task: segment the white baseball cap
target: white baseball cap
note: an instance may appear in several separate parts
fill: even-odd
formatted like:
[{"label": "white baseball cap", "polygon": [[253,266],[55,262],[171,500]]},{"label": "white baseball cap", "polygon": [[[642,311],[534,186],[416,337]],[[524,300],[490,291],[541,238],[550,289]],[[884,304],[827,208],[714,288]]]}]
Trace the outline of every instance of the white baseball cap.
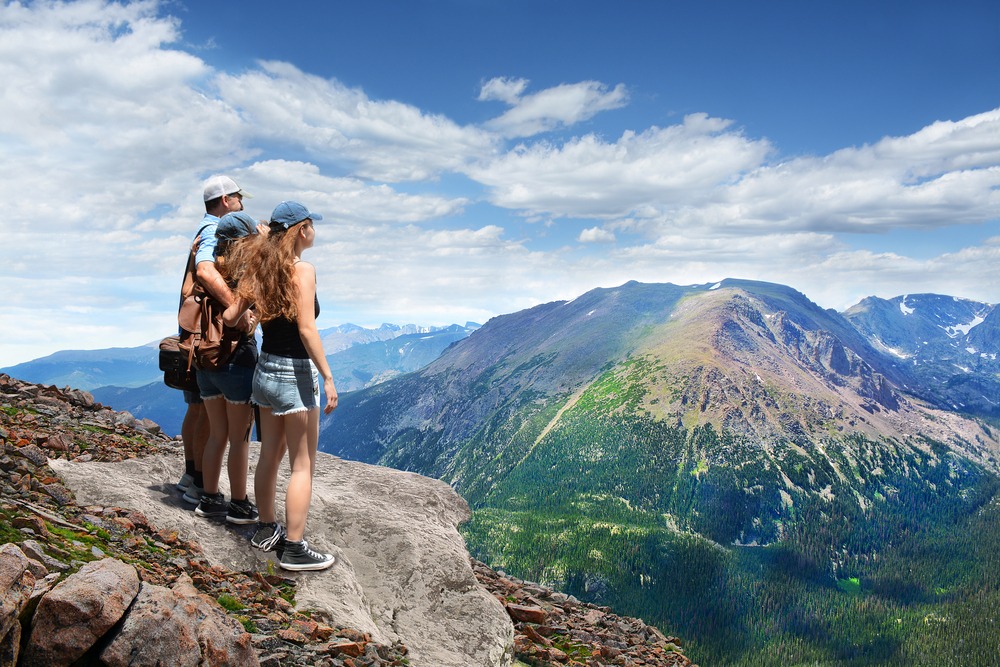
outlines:
[{"label": "white baseball cap", "polygon": [[210,177],[205,183],[204,188],[204,201],[207,202],[223,196],[238,193],[245,198],[250,198],[253,196],[242,190],[235,181],[226,176],[220,175]]}]

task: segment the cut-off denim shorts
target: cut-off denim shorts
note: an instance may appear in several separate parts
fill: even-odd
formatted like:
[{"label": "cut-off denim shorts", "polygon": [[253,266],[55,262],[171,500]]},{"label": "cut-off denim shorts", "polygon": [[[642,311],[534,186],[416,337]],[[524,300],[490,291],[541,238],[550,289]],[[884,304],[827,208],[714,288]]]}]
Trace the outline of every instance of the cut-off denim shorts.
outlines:
[{"label": "cut-off denim shorts", "polygon": [[202,400],[211,400],[223,397],[229,402],[235,404],[249,404],[251,400],[254,368],[233,364],[229,364],[224,367],[216,370],[209,371],[198,369],[196,375]]},{"label": "cut-off denim shorts", "polygon": [[262,407],[271,409],[275,416],[279,416],[319,408],[319,393],[318,372],[311,359],[300,359],[279,356],[261,352],[253,378],[253,402]]}]

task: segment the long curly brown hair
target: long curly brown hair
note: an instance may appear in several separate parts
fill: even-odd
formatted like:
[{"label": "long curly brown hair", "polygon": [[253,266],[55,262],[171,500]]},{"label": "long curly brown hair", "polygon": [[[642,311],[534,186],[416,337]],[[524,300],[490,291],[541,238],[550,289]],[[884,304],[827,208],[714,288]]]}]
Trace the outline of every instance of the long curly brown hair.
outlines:
[{"label": "long curly brown hair", "polygon": [[230,278],[237,282],[236,295],[253,303],[260,321],[264,322],[281,317],[294,321],[297,317],[297,289],[294,280],[294,269],[296,237],[298,230],[298,224],[288,229],[272,229],[269,234],[260,234],[247,237],[229,247],[226,259],[226,270]]}]

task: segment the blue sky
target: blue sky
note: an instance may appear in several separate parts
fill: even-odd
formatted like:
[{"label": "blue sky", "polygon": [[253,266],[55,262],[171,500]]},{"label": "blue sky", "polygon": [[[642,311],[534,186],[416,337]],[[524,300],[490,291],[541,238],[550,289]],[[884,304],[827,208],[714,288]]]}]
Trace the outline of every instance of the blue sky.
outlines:
[{"label": "blue sky", "polygon": [[1000,10],[998,2],[596,2],[585,0],[382,0],[282,3],[214,1],[88,2],[4,2],[0,7],[0,136],[2,201],[0,268],[7,298],[0,304],[0,367],[62,350],[142,345],[171,332],[186,245],[201,216],[200,183],[212,173],[227,173],[254,195],[246,210],[261,219],[282,199],[298,199],[326,216],[308,258],[317,265],[323,327],[349,322],[372,327],[384,322],[438,325],[478,320],[632,280],[696,285],[734,276],[794,286],[822,306],[841,310],[866,297],[933,291],[993,303],[1000,301]]}]

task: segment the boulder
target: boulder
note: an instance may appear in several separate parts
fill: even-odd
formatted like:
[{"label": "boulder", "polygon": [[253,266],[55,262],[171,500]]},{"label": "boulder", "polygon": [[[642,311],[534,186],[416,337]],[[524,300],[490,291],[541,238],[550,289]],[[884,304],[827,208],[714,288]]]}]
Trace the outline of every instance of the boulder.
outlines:
[{"label": "boulder", "polygon": [[253,666],[259,664],[250,636],[236,620],[228,616],[216,602],[198,592],[186,576],[169,588],[143,583],[119,630],[100,654],[101,660],[109,667],[127,667],[133,665],[175,665],[179,667],[196,667],[203,664]]},{"label": "boulder", "polygon": [[15,543],[7,543],[0,546],[0,638],[4,637],[18,621],[19,617],[26,606],[35,584],[35,578],[29,568],[30,560]]},{"label": "boulder", "polygon": [[54,587],[42,597],[33,617],[31,633],[21,661],[23,667],[53,667],[70,665],[83,656],[119,621],[138,593],[139,581],[135,568],[115,559],[106,558],[88,563]]},{"label": "boulder", "polygon": [[22,630],[20,618],[28,604],[35,584],[35,578],[30,569],[30,561],[17,545],[10,543],[0,545],[0,666],[13,665],[17,662]]}]

